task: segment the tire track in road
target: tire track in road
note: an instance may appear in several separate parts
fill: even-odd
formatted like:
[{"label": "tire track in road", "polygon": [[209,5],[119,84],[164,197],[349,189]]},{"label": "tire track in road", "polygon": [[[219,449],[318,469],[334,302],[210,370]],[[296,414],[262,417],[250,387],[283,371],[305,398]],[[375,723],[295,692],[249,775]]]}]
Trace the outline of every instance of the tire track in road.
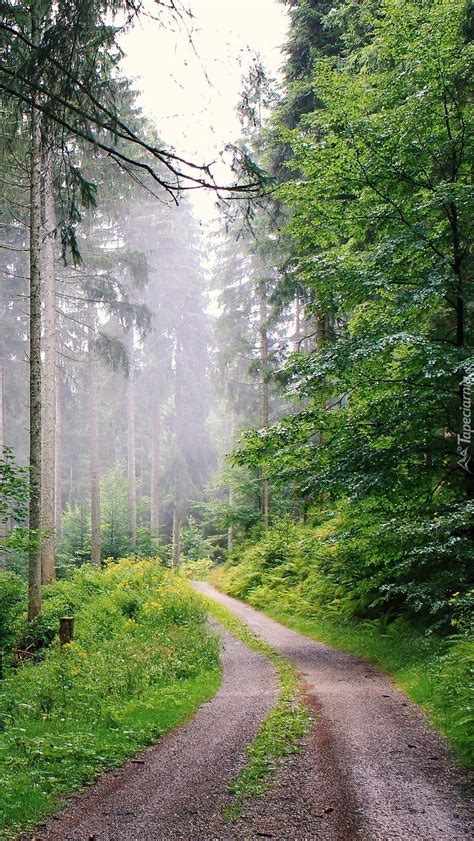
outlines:
[{"label": "tire track in road", "polygon": [[254,632],[295,664],[306,683],[310,705],[319,713],[312,732],[306,737],[303,751],[282,766],[275,788],[264,797],[256,800],[244,811],[244,820],[238,822],[229,830],[228,839],[274,838],[280,841],[403,841],[466,841],[471,838],[472,816],[466,796],[466,775],[457,767],[443,738],[431,728],[421,709],[407,699],[388,678],[362,659],[336,650],[288,629],[245,604],[222,594],[209,584],[195,583],[197,590],[228,608]]}]

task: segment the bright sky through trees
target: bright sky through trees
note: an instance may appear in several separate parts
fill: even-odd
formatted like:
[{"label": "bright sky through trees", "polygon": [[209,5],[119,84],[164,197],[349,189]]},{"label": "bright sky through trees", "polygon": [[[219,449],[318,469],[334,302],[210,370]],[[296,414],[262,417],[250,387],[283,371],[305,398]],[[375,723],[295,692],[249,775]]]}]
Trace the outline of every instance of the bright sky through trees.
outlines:
[{"label": "bright sky through trees", "polygon": [[[144,17],[122,38],[122,47],[126,55],[123,64],[124,73],[136,80],[136,87],[141,91],[140,102],[146,114],[154,120],[160,134],[182,154],[193,157],[197,162],[215,160],[227,142],[234,141],[240,132],[236,110],[242,87],[241,80],[256,52],[260,55],[269,74],[278,78],[283,59],[280,47],[286,40],[288,22],[285,8],[276,0],[194,0],[192,4],[192,18],[185,16],[181,25],[176,24],[173,30]],[[215,199],[200,192],[194,197],[201,214],[212,207]]]}]

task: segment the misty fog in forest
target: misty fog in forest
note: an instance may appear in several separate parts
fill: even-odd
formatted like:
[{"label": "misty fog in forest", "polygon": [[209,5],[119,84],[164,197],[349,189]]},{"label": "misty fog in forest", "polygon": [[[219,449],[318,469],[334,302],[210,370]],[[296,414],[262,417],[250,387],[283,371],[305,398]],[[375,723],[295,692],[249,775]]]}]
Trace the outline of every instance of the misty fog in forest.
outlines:
[{"label": "misty fog in forest", "polygon": [[[461,773],[454,761],[472,762],[472,559],[474,555],[473,381],[472,0],[5,0],[0,12],[0,837],[9,838],[136,838],[427,839],[464,839]],[[112,786],[94,785],[100,773],[113,769]]]},{"label": "misty fog in forest", "polygon": [[[22,143],[28,156],[27,142],[13,112],[5,125],[19,149],[10,161],[11,175],[2,224],[1,443],[23,479],[33,445],[29,431],[33,412],[40,423],[40,462],[38,502],[42,582],[46,583],[76,564],[120,558],[127,554],[160,555],[165,563],[178,565],[181,552],[217,554],[232,542],[232,524],[217,524],[219,507],[231,505],[235,493],[224,462],[242,425],[268,420],[268,351],[266,293],[259,288],[259,272],[249,257],[232,278],[227,245],[241,235],[252,240],[241,211],[230,206],[231,189],[217,190],[216,174],[190,162],[189,173],[201,176],[204,192],[213,197],[204,206],[185,190],[200,183],[166,179],[166,162],[158,177],[136,160],[129,166],[76,139],[64,144],[63,129],[40,114],[38,149],[38,259],[41,275],[38,307],[40,359],[36,364],[37,396],[28,391],[36,373],[30,350],[33,312],[28,310],[30,290],[32,176],[20,161]],[[29,550],[21,534],[25,521],[10,509],[2,527],[10,547],[2,553],[4,566],[23,574]],[[152,144],[164,142],[140,108],[136,91],[121,77],[118,90],[128,122]],[[241,348],[228,343],[228,295],[242,296],[242,324],[231,327],[235,334],[242,326]],[[201,96],[214,87],[193,44],[191,52],[201,72],[194,91]],[[262,506],[258,477],[247,477],[243,496],[257,509]],[[170,15],[178,44],[186,38],[187,12],[183,8]],[[229,185],[234,178],[230,164],[237,164],[236,149],[221,160],[219,176]],[[238,125],[238,102],[230,103],[224,121]],[[245,44],[233,46],[247,49],[247,76],[260,60]],[[122,43],[137,53],[132,22]],[[158,38],[162,36],[158,23],[150,18],[147,25]],[[244,66],[236,72],[244,85]],[[225,233],[231,218],[234,232]]]}]

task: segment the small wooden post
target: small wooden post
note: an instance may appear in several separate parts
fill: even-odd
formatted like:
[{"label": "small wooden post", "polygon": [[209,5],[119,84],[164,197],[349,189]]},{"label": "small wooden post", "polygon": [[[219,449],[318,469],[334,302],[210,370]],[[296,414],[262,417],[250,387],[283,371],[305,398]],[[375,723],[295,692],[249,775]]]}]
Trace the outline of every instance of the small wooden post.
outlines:
[{"label": "small wooden post", "polygon": [[59,619],[60,624],[59,631],[60,642],[61,646],[71,642],[74,636],[74,617],[63,617]]}]

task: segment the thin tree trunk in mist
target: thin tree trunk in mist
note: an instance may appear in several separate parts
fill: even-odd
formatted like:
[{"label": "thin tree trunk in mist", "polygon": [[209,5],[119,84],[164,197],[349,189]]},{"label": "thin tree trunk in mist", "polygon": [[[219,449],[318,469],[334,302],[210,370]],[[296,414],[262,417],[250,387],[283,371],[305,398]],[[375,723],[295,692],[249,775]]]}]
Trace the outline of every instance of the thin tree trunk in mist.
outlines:
[{"label": "thin tree trunk in mist", "polygon": [[151,533],[153,537],[159,538],[160,526],[160,473],[161,451],[161,414],[160,407],[155,404],[152,416],[152,442],[151,465]]},{"label": "thin tree trunk in mist", "polygon": [[73,468],[71,464],[69,471],[68,491],[67,496],[67,501],[69,505],[74,505],[74,477]]},{"label": "thin tree trunk in mist", "polygon": [[52,155],[49,150],[43,158],[44,174],[44,220],[42,232],[42,275],[43,299],[43,361],[42,384],[42,459],[41,520],[43,536],[41,552],[42,560],[42,583],[49,584],[56,578],[55,565],[56,540],[55,535],[56,431],[56,287],[54,253],[55,214],[52,163]]},{"label": "thin tree trunk in mist", "polygon": [[133,327],[129,334],[129,363],[130,361],[129,373],[126,383],[127,425],[127,454],[128,476],[129,509],[130,529],[130,541],[132,549],[136,548],[137,536],[137,505],[136,482],[136,463],[135,440],[135,409],[134,354]]},{"label": "thin tree trunk in mist", "polygon": [[177,569],[180,562],[180,539],[181,517],[181,513],[180,506],[177,500],[175,498],[173,505],[173,516],[172,539],[172,568]]},{"label": "thin tree trunk in mist", "polygon": [[[229,525],[227,532],[227,548],[229,552],[233,549],[233,526]],[[228,502],[229,508],[233,508],[234,494],[233,487],[229,484],[228,493]]]},{"label": "thin tree trunk in mist", "polygon": [[[229,442],[230,446],[229,449],[232,450],[234,444],[235,424],[234,416],[231,409]],[[230,553],[233,546],[234,532],[233,526],[232,524],[228,526],[227,533],[227,548]],[[228,491],[228,505],[230,510],[233,506],[234,500],[234,490],[231,482],[229,482]]]},{"label": "thin tree trunk in mist", "polygon": [[99,440],[98,397],[98,369],[97,356],[94,343],[95,338],[96,320],[95,304],[90,308],[88,352],[89,393],[90,465],[90,493],[91,515],[91,562],[97,565],[101,564],[101,527],[100,522],[101,510],[100,487]]},{"label": "thin tree trunk in mist", "polygon": [[[40,115],[33,104],[31,115],[30,188],[30,241],[29,245],[30,273],[29,354],[30,377],[29,396],[29,451],[30,472],[29,517],[30,539],[29,545],[28,604],[28,620],[32,620],[40,614],[41,608],[41,543],[40,539],[41,517],[41,372],[41,280],[40,269],[41,221],[41,134]],[[34,24],[32,40],[37,40]]]},{"label": "thin tree trunk in mist", "polygon": [[[0,357],[0,456],[3,456],[4,440],[4,366],[3,359]],[[8,534],[8,529],[7,522],[0,521],[0,569],[4,569],[6,566],[6,550],[5,552],[4,542]]]},{"label": "thin tree trunk in mist", "polygon": [[[265,288],[262,283],[259,293],[259,321],[260,343],[261,383],[261,421],[263,427],[267,427],[269,423],[269,389],[267,376],[268,372],[268,349],[267,318],[267,297]],[[262,513],[265,526],[268,526],[269,514],[269,483],[264,471],[262,478]]]},{"label": "thin tree trunk in mist", "polygon": [[55,526],[56,544],[60,543],[61,537],[62,505],[62,473],[61,469],[62,465],[62,417],[61,394],[60,384],[61,384],[59,365],[57,365],[56,370],[56,427],[55,450]]}]

